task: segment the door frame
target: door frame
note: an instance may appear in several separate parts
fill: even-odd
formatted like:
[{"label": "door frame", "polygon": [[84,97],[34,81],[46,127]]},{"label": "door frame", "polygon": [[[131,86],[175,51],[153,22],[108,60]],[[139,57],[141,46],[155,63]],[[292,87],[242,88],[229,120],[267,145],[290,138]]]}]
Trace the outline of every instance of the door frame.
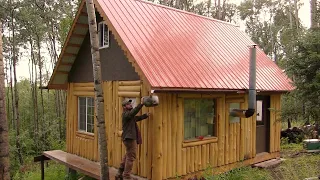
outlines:
[{"label": "door frame", "polygon": [[[257,95],[256,97],[256,101],[261,100],[263,101],[262,110],[263,108],[263,116],[265,116],[264,124],[265,128],[265,134],[266,138],[265,141],[266,145],[265,150],[267,151],[264,151],[270,153],[270,109],[269,111],[270,106],[270,102],[271,100],[270,95]],[[257,150],[257,139],[258,141],[257,134],[257,127],[262,125],[257,124],[257,119],[256,122],[256,141],[256,152]],[[258,152],[260,153],[256,153],[256,154],[263,153],[265,152]],[[257,116],[256,112],[255,115],[256,116]],[[257,110],[256,111],[257,113]]]}]

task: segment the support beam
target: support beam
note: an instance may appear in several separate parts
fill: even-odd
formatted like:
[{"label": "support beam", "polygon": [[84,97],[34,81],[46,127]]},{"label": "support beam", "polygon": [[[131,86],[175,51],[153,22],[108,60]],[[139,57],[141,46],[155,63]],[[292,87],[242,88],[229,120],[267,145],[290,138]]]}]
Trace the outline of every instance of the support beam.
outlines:
[{"label": "support beam", "polygon": [[80,23],[76,23],[76,26],[79,28],[89,28],[89,25],[88,24]]},{"label": "support beam", "polygon": [[80,38],[85,38],[86,35],[73,33],[71,36],[71,37]]},{"label": "support beam", "polygon": [[68,53],[64,53],[63,56],[76,57],[77,55],[78,54]]},{"label": "support beam", "polygon": [[67,46],[71,47],[75,47],[80,48],[81,46],[81,44],[77,44],[70,43],[69,42]]}]

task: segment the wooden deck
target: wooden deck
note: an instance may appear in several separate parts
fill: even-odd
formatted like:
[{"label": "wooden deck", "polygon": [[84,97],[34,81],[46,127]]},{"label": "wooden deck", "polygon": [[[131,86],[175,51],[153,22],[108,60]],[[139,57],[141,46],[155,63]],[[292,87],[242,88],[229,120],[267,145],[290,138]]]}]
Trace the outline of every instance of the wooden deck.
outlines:
[{"label": "wooden deck", "polygon": [[[48,158],[57,162],[66,166],[67,167],[82,173],[88,176],[96,179],[100,179],[100,167],[99,163],[91,161],[73,154],[68,153],[60,150],[54,150],[52,151],[47,151],[43,152],[43,156],[47,157],[47,158],[43,158],[44,160],[48,160]],[[109,171],[110,177],[111,180],[114,180],[117,172],[117,168],[109,167]],[[140,180],[147,180],[147,179],[140,177],[136,176],[132,176]]]}]

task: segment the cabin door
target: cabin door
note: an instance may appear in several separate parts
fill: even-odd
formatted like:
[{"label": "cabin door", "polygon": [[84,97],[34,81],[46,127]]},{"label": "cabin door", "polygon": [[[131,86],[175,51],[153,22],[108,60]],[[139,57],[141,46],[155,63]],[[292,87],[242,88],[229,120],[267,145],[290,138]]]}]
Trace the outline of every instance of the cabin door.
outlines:
[{"label": "cabin door", "polygon": [[257,96],[257,100],[256,105],[257,106],[256,113],[256,153],[268,152],[269,150],[269,142],[270,118],[270,112],[268,109],[270,106],[270,96]]}]

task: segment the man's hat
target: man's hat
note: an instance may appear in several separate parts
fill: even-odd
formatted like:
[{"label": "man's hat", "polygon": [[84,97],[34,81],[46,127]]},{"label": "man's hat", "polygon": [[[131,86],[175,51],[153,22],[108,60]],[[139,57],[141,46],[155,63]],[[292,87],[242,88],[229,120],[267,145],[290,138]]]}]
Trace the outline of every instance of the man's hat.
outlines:
[{"label": "man's hat", "polygon": [[128,104],[131,104],[132,100],[130,99],[126,99],[122,102],[122,106],[124,106]]}]

